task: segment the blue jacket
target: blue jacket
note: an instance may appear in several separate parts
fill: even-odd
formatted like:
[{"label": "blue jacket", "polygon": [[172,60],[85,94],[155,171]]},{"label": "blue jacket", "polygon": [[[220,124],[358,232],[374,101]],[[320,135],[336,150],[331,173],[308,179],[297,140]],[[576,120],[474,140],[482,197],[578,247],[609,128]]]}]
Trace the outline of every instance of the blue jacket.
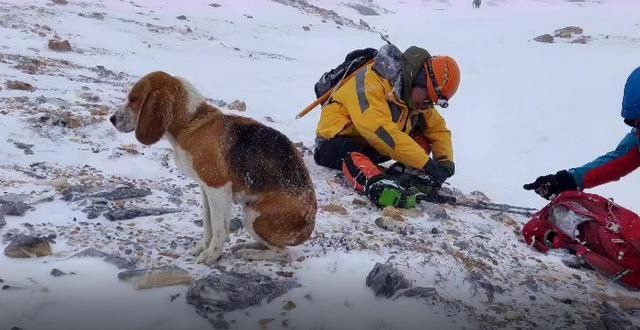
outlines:
[{"label": "blue jacket", "polygon": [[577,184],[579,189],[591,188],[606,183],[617,180],[633,171],[640,166],[640,132],[635,127],[631,132],[624,137],[615,150],[603,155],[592,161],[580,167],[574,168],[569,170]]}]

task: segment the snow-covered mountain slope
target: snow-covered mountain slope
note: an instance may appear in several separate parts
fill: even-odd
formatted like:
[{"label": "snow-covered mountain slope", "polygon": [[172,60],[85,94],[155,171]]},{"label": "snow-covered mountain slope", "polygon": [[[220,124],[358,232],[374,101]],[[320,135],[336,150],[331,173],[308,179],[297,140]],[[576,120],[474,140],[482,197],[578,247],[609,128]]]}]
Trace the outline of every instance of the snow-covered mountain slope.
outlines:
[{"label": "snow-covered mountain slope", "polygon": [[[132,135],[117,134],[107,119],[124,101],[128,89],[141,75],[158,69],[187,78],[210,100],[227,112],[255,118],[311,149],[319,110],[297,121],[294,114],[313,100],[312,86],[321,73],[338,64],[349,50],[384,44],[376,32],[384,33],[401,48],[416,45],[457,58],[462,69],[462,85],[450,108],[442,111],[454,133],[457,171],[451,185],[478,199],[477,189],[498,201],[540,207],[544,202],[520,187],[537,176],[581,164],[614,147],[628,129],[618,117],[624,80],[640,59],[640,5],[634,1],[485,1],[479,10],[473,10],[469,1],[305,1],[301,0],[249,1],[0,1],[0,198],[20,200],[32,206],[23,216],[6,216],[6,226],[0,225],[3,250],[15,234],[33,234],[51,238],[52,256],[23,260],[0,257],[0,324],[5,328],[44,329],[160,329],[225,327],[238,328],[357,329],[619,327],[640,326],[638,295],[608,282],[591,270],[567,268],[561,261],[562,253],[543,255],[528,249],[518,234],[525,217],[458,207],[424,204],[416,210],[403,212],[404,222],[393,232],[375,226],[380,212],[343,184],[337,173],[316,166],[308,152],[304,158],[311,172],[320,206],[315,233],[307,244],[292,249],[293,263],[243,262],[226,250],[217,268],[198,265],[188,253],[201,234],[199,188],[176,169],[168,142],[144,148]],[[150,268],[174,265],[186,270],[195,281],[206,276],[233,279],[236,272],[296,283],[296,287],[259,305],[227,311],[197,314],[192,302],[194,291],[182,286],[136,291],[132,284],[117,280],[118,267],[99,259],[71,257],[89,247],[102,251],[108,261],[122,267]],[[392,264],[410,283],[413,289],[399,291],[390,298],[377,297],[364,281],[376,262]],[[636,191],[640,178],[636,173],[619,182],[594,190],[640,212]],[[569,25],[581,26],[592,38],[587,44],[537,43],[532,38]],[[164,214],[111,222],[102,213],[112,210],[151,211]],[[70,52],[49,49],[50,40],[69,40]],[[237,99],[247,103],[244,113],[223,106]],[[243,229],[232,232],[231,243],[250,239]],[[49,276],[53,268],[76,275]]]}]

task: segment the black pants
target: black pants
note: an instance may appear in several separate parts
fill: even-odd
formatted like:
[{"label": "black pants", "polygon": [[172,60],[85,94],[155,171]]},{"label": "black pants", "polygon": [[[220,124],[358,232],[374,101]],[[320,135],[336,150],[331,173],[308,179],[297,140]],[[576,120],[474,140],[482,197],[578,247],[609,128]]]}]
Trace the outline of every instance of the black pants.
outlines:
[{"label": "black pants", "polygon": [[364,141],[361,139],[349,137],[337,136],[333,138],[320,141],[316,145],[314,153],[314,159],[317,164],[326,167],[338,170],[341,170],[343,161],[349,153],[354,152],[362,153],[372,160],[371,161],[377,164],[390,160],[390,158],[382,155]]}]

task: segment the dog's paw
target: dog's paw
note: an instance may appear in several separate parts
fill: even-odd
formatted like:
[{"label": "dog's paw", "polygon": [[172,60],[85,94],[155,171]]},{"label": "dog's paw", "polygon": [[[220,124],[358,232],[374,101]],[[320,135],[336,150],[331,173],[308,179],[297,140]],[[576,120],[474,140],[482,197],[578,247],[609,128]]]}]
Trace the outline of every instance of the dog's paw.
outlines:
[{"label": "dog's paw", "polygon": [[210,265],[215,263],[221,258],[222,252],[215,249],[207,248],[208,249],[204,249],[198,257],[196,261],[198,263],[206,265]]},{"label": "dog's paw", "polygon": [[196,244],[196,246],[191,251],[191,255],[195,256],[199,256],[206,248],[207,246],[205,242],[201,241]]}]

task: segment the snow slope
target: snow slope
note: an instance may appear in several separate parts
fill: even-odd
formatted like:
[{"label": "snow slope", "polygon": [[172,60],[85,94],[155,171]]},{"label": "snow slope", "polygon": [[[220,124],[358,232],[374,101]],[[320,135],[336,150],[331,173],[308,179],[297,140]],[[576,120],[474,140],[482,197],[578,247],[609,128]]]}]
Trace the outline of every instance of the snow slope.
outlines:
[{"label": "snow slope", "polygon": [[[50,196],[22,217],[9,216],[0,234],[20,232],[57,235],[53,256],[32,260],[15,260],[0,256],[0,278],[27,289],[0,291],[0,325],[33,329],[67,328],[141,329],[210,328],[210,324],[184,302],[185,286],[140,291],[116,280],[116,268],[99,260],[68,258],[85,247],[94,247],[130,259],[141,268],[175,263],[198,278],[211,272],[186,255],[202,231],[194,222],[200,218],[199,190],[175,169],[167,142],[144,148],[130,135],[116,134],[107,118],[124,100],[127,91],[139,76],[157,69],[187,78],[212,102],[242,100],[249,106],[243,114],[285,132],[292,140],[312,147],[319,109],[298,121],[294,115],[313,99],[312,86],[321,73],[336,65],[349,50],[384,44],[375,32],[346,25],[273,1],[215,1],[161,1],[71,1],[65,5],[39,0],[0,2],[0,178],[2,194],[25,193],[33,200]],[[468,1],[347,1],[371,7],[382,15],[364,16],[341,1],[309,1],[360,24],[360,18],[402,48],[414,45],[457,58],[462,69],[462,84],[450,107],[442,112],[454,133],[457,173],[450,183],[465,192],[480,189],[496,201],[540,207],[545,202],[520,187],[537,176],[580,165],[613,148],[628,129],[618,117],[624,80],[640,59],[640,5],[635,1],[486,1],[479,10],[473,10]],[[302,286],[269,303],[224,315],[234,328],[266,327],[384,329],[516,327],[584,327],[603,318],[600,304],[607,300],[637,325],[638,297],[590,272],[565,268],[557,254],[545,256],[529,250],[519,239],[518,230],[526,218],[445,206],[450,220],[437,219],[427,206],[407,213],[407,235],[384,231],[373,224],[381,212],[357,202],[365,200],[345,187],[335,173],[315,166],[306,156],[321,206],[313,239],[292,252],[300,258],[289,265],[243,262],[226,252],[220,263],[224,267],[275,275],[275,271],[290,271]],[[154,194],[116,206],[178,207],[182,212],[113,223],[102,217],[87,220],[85,200],[61,201],[61,187],[109,188],[124,184],[150,188]],[[391,262],[416,285],[437,288],[437,300],[379,299],[363,283],[374,262]],[[636,191],[640,177],[634,173],[622,181],[592,190],[640,212]],[[588,44],[540,44],[531,39],[568,25],[578,25],[595,38]],[[46,43],[56,35],[71,42],[73,52],[52,52]],[[8,80],[26,81],[36,88],[34,92],[10,90],[3,84]],[[53,267],[79,274],[55,279],[48,274]],[[17,148],[15,142],[32,144],[32,156]],[[231,242],[249,238],[242,230],[232,235]],[[291,300],[297,308],[284,312],[282,306]],[[178,293],[182,295],[171,303],[169,296]]]}]

